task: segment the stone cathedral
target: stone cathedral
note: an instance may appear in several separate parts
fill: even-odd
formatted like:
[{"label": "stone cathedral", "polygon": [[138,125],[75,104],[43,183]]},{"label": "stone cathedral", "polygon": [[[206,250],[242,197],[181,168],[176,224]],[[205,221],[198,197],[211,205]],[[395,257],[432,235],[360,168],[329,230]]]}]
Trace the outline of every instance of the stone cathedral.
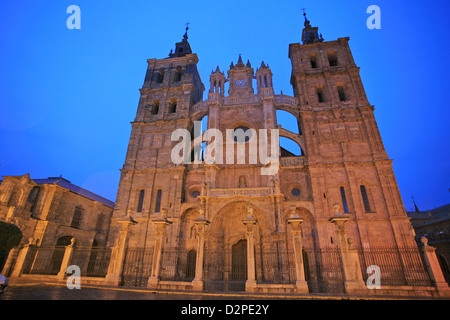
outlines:
[{"label": "stone cathedral", "polygon": [[[274,94],[271,68],[264,62],[258,62],[256,70],[239,55],[226,73],[217,67],[210,75],[207,100],[203,100],[205,88],[197,68],[199,60],[188,42],[188,30],[166,58],[149,60],[123,168],[107,245],[113,248],[106,281],[115,285],[170,289],[266,292],[367,292],[367,266],[379,265],[383,288],[430,287],[431,283],[421,259],[392,168],[392,161],[386,153],[374,115],[374,108],[368,101],[347,37],[327,42],[306,17],[300,42],[286,46],[292,66],[291,80],[294,96]],[[278,134],[295,142],[302,151],[299,155],[280,148],[276,174],[261,175],[262,162],[250,163],[252,133],[234,144],[244,144],[245,154],[234,153],[234,162],[206,163],[202,157],[202,142],[195,139],[195,122],[207,119],[207,129],[217,129],[224,133],[239,129],[246,133],[256,132],[260,129],[278,129]],[[177,128],[193,133],[189,158],[195,161],[179,164],[172,161],[172,150],[180,142],[172,140],[172,134]],[[298,120],[298,132],[288,131],[277,118],[277,110],[287,111]]]}]

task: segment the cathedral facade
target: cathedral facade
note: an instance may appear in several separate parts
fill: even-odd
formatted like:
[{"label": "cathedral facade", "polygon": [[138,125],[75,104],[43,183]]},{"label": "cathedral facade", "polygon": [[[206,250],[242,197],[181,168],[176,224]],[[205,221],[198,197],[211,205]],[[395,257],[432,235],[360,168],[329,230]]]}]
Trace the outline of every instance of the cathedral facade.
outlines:
[{"label": "cathedral facade", "polygon": [[[431,283],[414,240],[414,233],[405,211],[392,167],[392,161],[386,153],[374,115],[374,108],[368,100],[349,46],[349,37],[326,42],[305,17],[302,43],[289,44],[289,55],[292,65],[291,82],[295,96],[274,93],[271,68],[263,61],[255,71],[249,60],[245,63],[240,55],[226,73],[217,68],[211,72],[207,100],[202,100],[205,87],[197,69],[198,58],[191,48],[186,33],[167,58],[149,60],[123,168],[108,241],[113,250],[106,280],[109,284],[158,288],[178,288],[198,290],[244,290],[254,292],[366,292],[368,275],[369,265],[379,265],[383,285],[428,287]],[[299,146],[301,153],[296,155],[282,148],[276,150],[276,159],[269,163],[260,161],[261,157],[270,156],[272,145],[279,146],[272,136],[289,138]],[[277,110],[287,111],[297,119],[298,131],[289,131],[277,118]],[[214,149],[215,161],[207,161],[205,157],[207,146],[219,141],[224,145],[228,148]],[[187,143],[182,151],[185,162],[174,162],[174,151],[181,143]],[[223,134],[222,139],[202,136],[205,129],[214,129]],[[183,141],[172,134],[178,129],[189,133],[190,141]],[[267,129],[266,150],[253,147],[263,140],[261,129]],[[275,165],[277,170],[262,175],[262,169]],[[245,135],[243,140],[237,140],[234,134],[240,129]],[[197,125],[200,121],[208,124],[202,128]],[[224,92],[227,81],[229,90]]]}]

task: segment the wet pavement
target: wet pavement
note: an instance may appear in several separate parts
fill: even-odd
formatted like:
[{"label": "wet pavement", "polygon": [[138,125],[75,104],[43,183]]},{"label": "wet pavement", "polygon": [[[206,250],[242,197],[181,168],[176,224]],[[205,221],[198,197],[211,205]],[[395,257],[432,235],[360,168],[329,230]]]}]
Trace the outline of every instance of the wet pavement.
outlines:
[{"label": "wet pavement", "polygon": [[66,286],[62,285],[48,285],[42,284],[24,285],[10,285],[5,293],[0,294],[0,300],[218,300],[223,299],[234,300],[243,300],[262,299],[262,297],[249,297],[234,295],[227,295],[223,296],[217,295],[197,295],[194,293],[172,293],[162,293],[146,290],[141,290],[134,288],[119,288],[81,287],[81,289],[70,289]]}]

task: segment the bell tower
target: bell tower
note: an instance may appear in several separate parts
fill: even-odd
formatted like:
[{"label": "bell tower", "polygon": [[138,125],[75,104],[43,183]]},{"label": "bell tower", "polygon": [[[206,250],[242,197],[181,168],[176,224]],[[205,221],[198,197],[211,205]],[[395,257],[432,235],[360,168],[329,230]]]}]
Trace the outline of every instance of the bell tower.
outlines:
[{"label": "bell tower", "polygon": [[[350,215],[350,220],[359,220],[358,227],[351,231],[361,245],[380,245],[384,242],[401,246],[414,244],[414,239],[407,234],[410,226],[392,168],[392,161],[386,153],[374,115],[374,107],[368,102],[359,72],[359,68],[355,63],[349,45],[349,37],[325,42],[317,27],[312,27],[304,13],[305,20],[300,43],[289,44],[289,56],[292,66],[291,82],[295,96],[298,100],[298,111],[307,153],[305,157],[310,176],[313,194],[316,217],[326,216],[333,212],[333,205],[338,204],[344,213]],[[388,228],[385,223],[391,224]],[[378,236],[383,233],[383,237]]]},{"label": "bell tower", "polygon": [[[122,169],[114,216],[118,218],[130,215],[137,221],[143,217],[144,212],[146,217],[162,212],[168,216],[177,215],[183,194],[183,180],[185,167],[174,165],[171,159],[171,151],[175,143],[170,139],[174,129],[185,129],[190,131],[193,125],[191,119],[192,107],[202,100],[204,89],[197,67],[198,59],[197,54],[193,53],[189,43],[187,29],[181,41],[175,44],[175,50],[171,50],[168,57],[160,59],[147,59],[148,64],[143,86],[140,90],[140,97],[135,119],[132,123],[132,128],[125,162]],[[148,230],[141,229],[138,237],[142,240]]]},{"label": "bell tower", "polygon": [[232,62],[228,71],[229,91],[229,96],[249,95],[253,94],[254,90],[253,91],[252,81],[254,78],[254,71],[249,61],[245,65],[240,54],[236,65]]}]

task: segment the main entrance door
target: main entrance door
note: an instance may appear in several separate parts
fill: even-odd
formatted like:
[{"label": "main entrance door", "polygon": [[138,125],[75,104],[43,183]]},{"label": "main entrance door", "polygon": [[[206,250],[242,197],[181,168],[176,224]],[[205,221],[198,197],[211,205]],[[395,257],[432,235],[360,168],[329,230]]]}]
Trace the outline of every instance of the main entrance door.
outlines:
[{"label": "main entrance door", "polygon": [[241,240],[232,246],[231,272],[229,283],[229,290],[234,291],[245,291],[245,282],[247,278],[247,240]]}]

